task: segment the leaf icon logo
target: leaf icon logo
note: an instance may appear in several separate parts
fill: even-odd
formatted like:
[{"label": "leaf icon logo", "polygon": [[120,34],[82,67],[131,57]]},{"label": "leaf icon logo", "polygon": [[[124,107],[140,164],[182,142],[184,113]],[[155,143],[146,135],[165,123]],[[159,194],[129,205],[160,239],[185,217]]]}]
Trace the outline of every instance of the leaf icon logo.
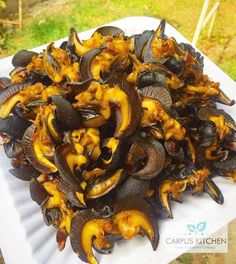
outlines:
[{"label": "leaf icon logo", "polygon": [[198,223],[197,227],[197,231],[201,232],[205,230],[206,228],[207,223],[205,222],[201,222],[199,223]]},{"label": "leaf icon logo", "polygon": [[202,232],[206,229],[207,223],[208,222],[203,221],[205,222],[199,222],[197,225],[189,224],[187,226],[188,231],[192,233],[195,232],[197,234],[198,232]]},{"label": "leaf icon logo", "polygon": [[187,225],[188,230],[191,232],[195,232],[196,230],[196,229],[195,225],[188,224],[190,225]]}]

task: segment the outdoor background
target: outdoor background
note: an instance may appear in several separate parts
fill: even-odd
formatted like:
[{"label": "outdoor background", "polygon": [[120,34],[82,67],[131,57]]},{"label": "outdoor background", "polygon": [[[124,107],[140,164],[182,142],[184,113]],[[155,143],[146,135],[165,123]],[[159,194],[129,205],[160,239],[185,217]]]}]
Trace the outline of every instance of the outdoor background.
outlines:
[{"label": "outdoor background", "polygon": [[[74,26],[78,32],[124,17],[138,15],[150,16],[164,18],[191,41],[202,7],[203,0],[138,0],[100,0],[96,1],[92,0],[24,0],[23,30],[19,30],[16,25],[4,22],[0,23],[0,58],[12,54],[22,48],[28,49],[67,36],[69,28]],[[203,30],[197,47],[233,78],[236,80],[236,9],[235,0],[222,0],[213,31],[211,39],[207,40],[207,28]],[[2,10],[1,17],[13,21],[18,22],[18,18],[17,13],[9,13],[13,10],[17,11],[17,0],[1,0],[0,2],[5,1],[9,7]],[[209,8],[214,4],[216,0],[211,0],[211,5]],[[39,4],[29,6],[35,3]]]},{"label": "outdoor background", "polygon": [[[112,0],[101,0],[97,1],[91,0],[24,0],[23,11],[23,29],[18,28],[17,0],[0,0],[0,58],[13,54],[19,49],[28,49],[68,36],[69,28],[73,26],[79,32],[118,19],[129,16],[150,16],[160,18],[164,18],[188,39],[191,41],[195,30],[202,6],[203,0]],[[197,45],[198,48],[211,59],[232,78],[236,81],[236,4],[235,0],[222,0],[213,30],[211,38],[207,40],[207,34],[208,26],[203,30]],[[188,264],[236,264],[236,220],[229,225],[229,254],[186,254],[180,257],[171,264],[183,263]],[[211,0],[211,4],[209,9],[214,5],[215,0]],[[0,257],[0,264],[4,262]]]}]

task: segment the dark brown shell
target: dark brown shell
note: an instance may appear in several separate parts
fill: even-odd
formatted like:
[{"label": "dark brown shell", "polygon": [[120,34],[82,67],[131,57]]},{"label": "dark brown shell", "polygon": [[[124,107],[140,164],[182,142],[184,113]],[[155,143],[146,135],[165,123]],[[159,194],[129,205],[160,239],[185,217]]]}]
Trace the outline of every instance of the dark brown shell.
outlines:
[{"label": "dark brown shell", "polygon": [[36,113],[35,109],[38,107],[45,105],[46,105],[46,102],[41,100],[37,100],[32,102],[31,102],[26,105],[19,103],[15,106],[14,111],[16,114],[18,116],[22,118],[30,120],[34,120],[36,117]]},{"label": "dark brown shell", "polygon": [[235,152],[236,150],[236,133],[234,133],[225,137],[225,141],[224,144],[226,148],[230,150]]},{"label": "dark brown shell", "polygon": [[125,76],[118,76],[118,75],[110,78],[105,82],[112,85],[118,85],[120,89],[124,91],[128,97],[131,108],[131,121],[129,125],[125,131],[120,135],[116,135],[119,128],[121,121],[120,119],[122,118],[121,116],[117,115],[117,119],[116,131],[114,137],[117,138],[122,139],[127,137],[133,134],[136,130],[138,128],[141,116],[141,101],[137,91],[135,87],[127,82],[125,78]]},{"label": "dark brown shell", "polygon": [[68,81],[67,86],[70,87],[72,96],[76,96],[78,94],[83,92],[87,90],[91,83],[94,81],[96,82],[96,80],[92,78],[93,79],[88,79],[84,81],[78,82],[69,82]]},{"label": "dark brown shell", "polygon": [[17,178],[24,181],[29,181],[33,179],[36,179],[40,174],[40,172],[33,168],[35,167],[32,166],[24,166],[26,167],[13,168],[9,170],[10,173]]},{"label": "dark brown shell", "polygon": [[43,217],[46,224],[47,225],[49,226],[52,225],[56,227],[58,227],[59,223],[60,223],[62,218],[62,214],[60,209],[59,207],[51,208],[47,208],[43,207],[42,214],[43,212]]},{"label": "dark brown shell", "polygon": [[60,126],[66,130],[68,130],[77,129],[81,127],[81,118],[79,114],[73,107],[70,102],[58,95],[52,95],[51,97],[53,102],[56,106],[57,107],[56,112],[56,121]]},{"label": "dark brown shell", "polygon": [[26,73],[26,68],[24,67],[17,67],[15,68],[9,73],[10,77],[14,77],[13,76],[20,73],[21,71],[23,75],[24,74]]},{"label": "dark brown shell", "polygon": [[119,200],[128,197],[138,196],[142,198],[144,197],[150,186],[150,182],[149,181],[141,180],[136,179],[132,177],[128,177],[125,181],[117,190],[117,199]]},{"label": "dark brown shell", "polygon": [[150,38],[154,35],[154,31],[145,30],[142,34],[135,35],[133,36],[135,41],[134,46],[134,53],[138,59],[140,59],[142,58],[142,54],[145,47]]},{"label": "dark brown shell", "polygon": [[0,132],[4,133],[13,138],[21,140],[21,139],[24,134],[26,130],[30,125],[30,122],[18,116],[14,115],[11,115],[7,118],[5,119],[1,119],[0,117]]},{"label": "dark brown shell", "polygon": [[155,34],[153,34],[149,39],[146,45],[146,47],[144,51],[143,59],[144,63],[157,63],[164,64],[168,59],[168,57],[158,58],[157,59],[152,50],[152,42],[155,37]]},{"label": "dark brown shell", "polygon": [[35,130],[35,126],[34,125],[30,125],[32,126],[28,127],[23,136],[22,141],[22,145],[24,153],[29,162],[33,165],[34,168],[43,173],[48,174],[54,172],[48,167],[41,163],[36,156],[33,147],[33,135]]},{"label": "dark brown shell", "polygon": [[41,206],[48,200],[50,196],[43,186],[36,180],[31,180],[30,187],[30,192],[32,200],[36,202],[39,206]]},{"label": "dark brown shell", "polygon": [[181,162],[184,162],[185,158],[184,152],[183,148],[179,145],[179,143],[173,140],[167,140],[169,141],[165,141],[164,145],[167,152],[170,156],[177,160]]},{"label": "dark brown shell", "polygon": [[[166,67],[173,73],[178,76],[181,76],[182,72],[183,74],[184,68],[184,62],[182,60],[178,59],[177,59],[173,56],[169,56],[168,60],[164,63],[162,64]],[[197,80],[198,83],[200,79],[200,76]],[[199,73],[199,70],[196,72]],[[202,74],[199,75],[202,76]]]},{"label": "dark brown shell", "polygon": [[81,208],[85,208],[85,205],[80,202],[79,199],[78,200],[74,191],[70,189],[69,185],[64,181],[63,180],[59,180],[57,187],[59,191],[63,192],[66,196],[68,200],[73,205],[71,206],[75,206]]},{"label": "dark brown shell", "polygon": [[8,99],[12,96],[17,93],[21,90],[25,89],[26,87],[30,85],[30,83],[15,83],[11,84],[1,91],[0,96],[0,104],[2,104]]},{"label": "dark brown shell", "polygon": [[96,247],[93,243],[93,248],[100,254],[107,255],[112,253],[114,248],[114,244],[118,241],[122,240],[123,238],[117,235],[112,234],[108,234],[105,236],[109,243],[110,243],[110,247],[101,248],[101,249]]},{"label": "dark brown shell", "polygon": [[213,108],[209,106],[205,106],[201,107],[198,113],[198,115],[199,119],[204,121],[208,121],[211,116],[218,116],[223,115],[225,119],[226,122],[231,125],[234,130],[236,130],[236,125],[234,119],[227,113],[224,110],[220,109]]},{"label": "dark brown shell", "polygon": [[81,81],[84,81],[89,79],[93,79],[93,76],[91,72],[91,66],[92,62],[95,57],[96,56],[100,53],[101,53],[104,48],[105,47],[98,47],[100,48],[95,48],[85,53],[81,58],[79,68],[79,73]]},{"label": "dark brown shell", "polygon": [[216,171],[223,172],[232,171],[236,170],[236,156],[232,156],[234,157],[231,157],[226,160],[217,162],[213,162],[212,165]]},{"label": "dark brown shell", "polygon": [[104,27],[99,27],[98,30],[97,28],[93,34],[97,32],[98,33],[102,35],[103,36],[111,36],[115,37],[120,36],[124,36],[125,34],[123,30],[117,27],[113,26],[102,26]]},{"label": "dark brown shell", "polygon": [[24,50],[24,49],[19,51],[18,51],[14,56],[12,60],[12,63],[14,67],[26,67],[31,61],[33,57],[38,55],[39,54],[33,51],[32,51]]},{"label": "dark brown shell", "polygon": [[69,37],[67,43],[67,47],[65,48],[69,49],[67,48],[71,49],[73,47],[74,49],[75,44],[73,40],[73,38],[75,38],[77,42],[81,44],[82,46],[82,43],[79,38],[76,30],[74,29],[76,28],[71,28],[70,30]]},{"label": "dark brown shell", "polygon": [[198,129],[198,130],[201,134],[200,143],[201,146],[206,146],[204,147],[211,146],[211,145],[217,138],[217,128],[214,122],[210,121],[203,121]]},{"label": "dark brown shell", "polygon": [[68,43],[68,41],[64,41],[60,44],[60,48],[64,50],[66,50]]},{"label": "dark brown shell", "polygon": [[4,77],[0,77],[0,94],[2,91],[2,89],[5,89],[9,84],[10,86],[11,80],[8,78]]},{"label": "dark brown shell", "polygon": [[160,22],[159,26],[158,27],[155,32],[155,35],[160,38],[164,39],[166,37],[165,35],[165,31],[166,23],[165,19],[162,19]]},{"label": "dark brown shell", "polygon": [[51,141],[57,145],[58,144],[62,143],[62,138],[63,134],[57,121],[56,122],[55,114],[54,116],[50,121],[49,114],[48,114],[46,118],[46,122],[45,123],[46,129]]},{"label": "dark brown shell", "polygon": [[101,114],[98,114],[95,110],[91,109],[78,109],[78,113],[80,114],[82,121],[84,127],[94,128],[99,127],[105,124],[106,122],[106,121]]},{"label": "dark brown shell", "polygon": [[97,247],[93,244],[93,246],[94,250],[100,254],[107,255],[111,254],[113,251],[114,247],[114,243],[112,243],[111,242],[110,247],[106,247],[102,248],[101,249]]},{"label": "dark brown shell", "polygon": [[93,210],[86,209],[85,210],[79,211],[77,211],[76,215],[72,218],[71,225],[70,240],[73,251],[75,252],[82,261],[86,262],[88,261],[87,258],[86,254],[83,249],[81,241],[83,228],[84,226],[89,220],[96,219],[96,217],[92,211]]},{"label": "dark brown shell", "polygon": [[204,58],[201,54],[201,53],[196,51],[191,45],[192,44],[185,43],[181,43],[179,44],[182,49],[186,51],[198,60],[198,61],[203,67]]},{"label": "dark brown shell", "polygon": [[136,82],[137,87],[140,89],[144,88],[144,87],[153,85],[160,86],[165,88],[168,86],[167,83],[166,79],[167,80],[166,76],[162,73],[157,72],[153,70],[147,70],[139,72],[138,75]]},{"label": "dark brown shell", "polygon": [[[144,139],[140,138],[135,141],[130,150],[127,156],[127,160],[129,169],[129,174],[135,178],[141,180],[149,180],[157,176],[162,170],[163,169],[166,157],[164,148],[162,144],[155,140],[151,139]],[[145,165],[141,165],[141,170],[138,163],[142,162]],[[142,153],[140,157],[140,149]]]},{"label": "dark brown shell", "polygon": [[173,102],[171,96],[169,92],[166,88],[160,86],[152,85],[151,86],[147,86],[141,89],[140,92],[143,97],[146,97],[155,99],[159,101],[163,107],[163,108],[168,109],[170,108]]},{"label": "dark brown shell", "polygon": [[56,150],[54,156],[54,161],[62,178],[69,186],[72,191],[81,192],[83,192],[83,190],[80,184],[81,181],[82,180],[75,176],[74,176],[69,167],[65,159],[64,155],[70,151],[70,145],[68,144],[63,144],[56,148]]},{"label": "dark brown shell", "polygon": [[[125,144],[127,143],[126,140],[120,140],[118,143],[117,147],[115,151],[112,155],[110,163],[107,165],[106,170],[107,173],[112,172],[121,167],[123,167],[123,166],[125,159],[125,155],[122,154],[126,151],[126,149],[127,145]],[[108,137],[103,143],[101,157],[101,159],[102,157],[104,161],[105,160],[104,153],[106,150],[106,143],[109,139]]]},{"label": "dark brown shell", "polygon": [[154,231],[154,236],[152,240],[150,240],[151,244],[152,244],[153,250],[156,250],[158,245],[159,239],[159,230],[157,220],[154,216],[152,211],[148,203],[143,199],[139,196],[132,196],[134,197],[129,197],[119,200],[116,205],[114,214],[117,214],[123,211],[134,210],[140,211],[140,212],[144,213],[149,220]]},{"label": "dark brown shell", "polygon": [[63,229],[59,229],[57,230],[56,239],[58,247],[58,250],[61,251],[65,248],[66,241],[68,236],[68,233]]},{"label": "dark brown shell", "polygon": [[6,156],[11,159],[11,158],[15,158],[16,157],[21,153],[22,153],[22,149],[21,144],[20,142],[14,139],[12,139],[8,142],[3,144],[3,146]]},{"label": "dark brown shell", "polygon": [[225,105],[232,106],[235,104],[235,100],[232,100],[221,90],[219,95],[215,96],[214,96],[211,98],[215,100],[214,101]]},{"label": "dark brown shell", "polygon": [[215,201],[219,204],[223,204],[224,203],[224,199],[223,195],[217,185],[215,184],[213,180],[209,178],[210,179],[205,180],[203,184],[203,188],[204,192],[208,193],[212,198]]},{"label": "dark brown shell", "polygon": [[[95,199],[103,196],[107,194],[117,187],[125,178],[127,174],[127,173],[124,169],[120,172],[122,173],[118,175],[119,180],[109,185],[110,181],[110,178],[114,176],[117,172],[117,171],[114,173],[108,172],[110,173],[104,172],[106,173],[99,178],[99,179],[92,182],[90,184],[86,189],[85,194],[86,192],[86,198],[89,199]],[[95,188],[96,188],[100,191],[96,194],[90,194],[90,190],[91,191]],[[104,189],[101,187],[104,186]]]}]

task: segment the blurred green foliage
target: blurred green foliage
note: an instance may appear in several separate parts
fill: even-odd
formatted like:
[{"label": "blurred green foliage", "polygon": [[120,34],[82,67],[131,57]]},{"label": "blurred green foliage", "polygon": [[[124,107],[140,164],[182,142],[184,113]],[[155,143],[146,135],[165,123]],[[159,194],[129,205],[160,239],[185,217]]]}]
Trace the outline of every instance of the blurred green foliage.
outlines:
[{"label": "blurred green foliage", "polygon": [[[6,29],[2,23],[1,22],[0,20],[0,47],[1,49],[6,48],[6,42],[7,38]],[[4,9],[6,8],[6,4],[5,1],[1,0],[0,1],[0,12]]]},{"label": "blurred green foliage", "polygon": [[[193,1],[195,0],[170,0],[166,1],[154,0],[125,0],[102,0],[98,1],[90,0],[67,0],[68,3],[61,7],[57,4],[64,1],[48,1],[47,10],[43,10],[41,15],[34,16],[32,13],[30,17],[25,19],[25,25],[23,31],[17,30],[8,34],[5,54],[12,54],[17,50],[23,48],[29,49],[58,39],[67,36],[70,27],[75,27],[78,32],[118,19],[129,16],[151,16],[165,19],[190,40],[192,39],[193,35],[199,16],[203,2],[203,0]],[[236,79],[236,51],[229,54],[226,61],[222,55],[225,50],[225,46],[230,45],[230,41],[236,34],[236,19],[231,19],[236,14],[236,6],[233,0],[224,0],[218,13],[216,22],[210,42],[207,39],[207,29],[204,30],[197,46],[232,77]],[[222,51],[222,54],[218,53]]]},{"label": "blurred green foliage", "polygon": [[2,9],[6,8],[6,4],[5,1],[1,0],[0,1],[0,9]]}]

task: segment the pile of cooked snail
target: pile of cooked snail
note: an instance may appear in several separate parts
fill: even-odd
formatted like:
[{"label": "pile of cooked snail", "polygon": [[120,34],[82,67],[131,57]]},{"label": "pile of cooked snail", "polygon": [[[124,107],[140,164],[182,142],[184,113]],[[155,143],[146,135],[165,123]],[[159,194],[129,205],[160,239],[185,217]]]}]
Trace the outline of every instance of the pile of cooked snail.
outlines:
[{"label": "pile of cooked snail", "polygon": [[172,218],[171,201],[182,202],[182,193],[187,192],[194,194],[207,193],[219,204],[223,204],[223,195],[213,180],[214,176],[218,175],[236,180],[236,124],[230,115],[217,107],[216,102],[230,106],[235,103],[227,97],[220,88],[220,84],[209,79],[203,72],[203,57],[189,44],[176,42],[175,38],[164,35],[165,21],[162,21],[156,31],[147,30],[140,34],[126,36],[120,28],[109,26],[98,28],[89,39],[81,42],[75,30],[71,29],[68,41],[63,42],[59,49],[52,43],[41,53],[23,50],[19,51],[12,59],[14,69],[10,74],[10,79],[4,77],[0,78],[0,133],[6,155],[11,159],[12,167],[10,173],[21,180],[30,181],[30,191],[32,199],[40,206],[46,224],[57,228],[57,241],[59,250],[63,250],[68,236],[74,251],[82,261],[93,264],[98,263],[94,254],[93,249],[101,254],[110,254],[116,242],[123,239],[130,239],[138,235],[147,236],[155,251],[159,241],[158,218]]}]

